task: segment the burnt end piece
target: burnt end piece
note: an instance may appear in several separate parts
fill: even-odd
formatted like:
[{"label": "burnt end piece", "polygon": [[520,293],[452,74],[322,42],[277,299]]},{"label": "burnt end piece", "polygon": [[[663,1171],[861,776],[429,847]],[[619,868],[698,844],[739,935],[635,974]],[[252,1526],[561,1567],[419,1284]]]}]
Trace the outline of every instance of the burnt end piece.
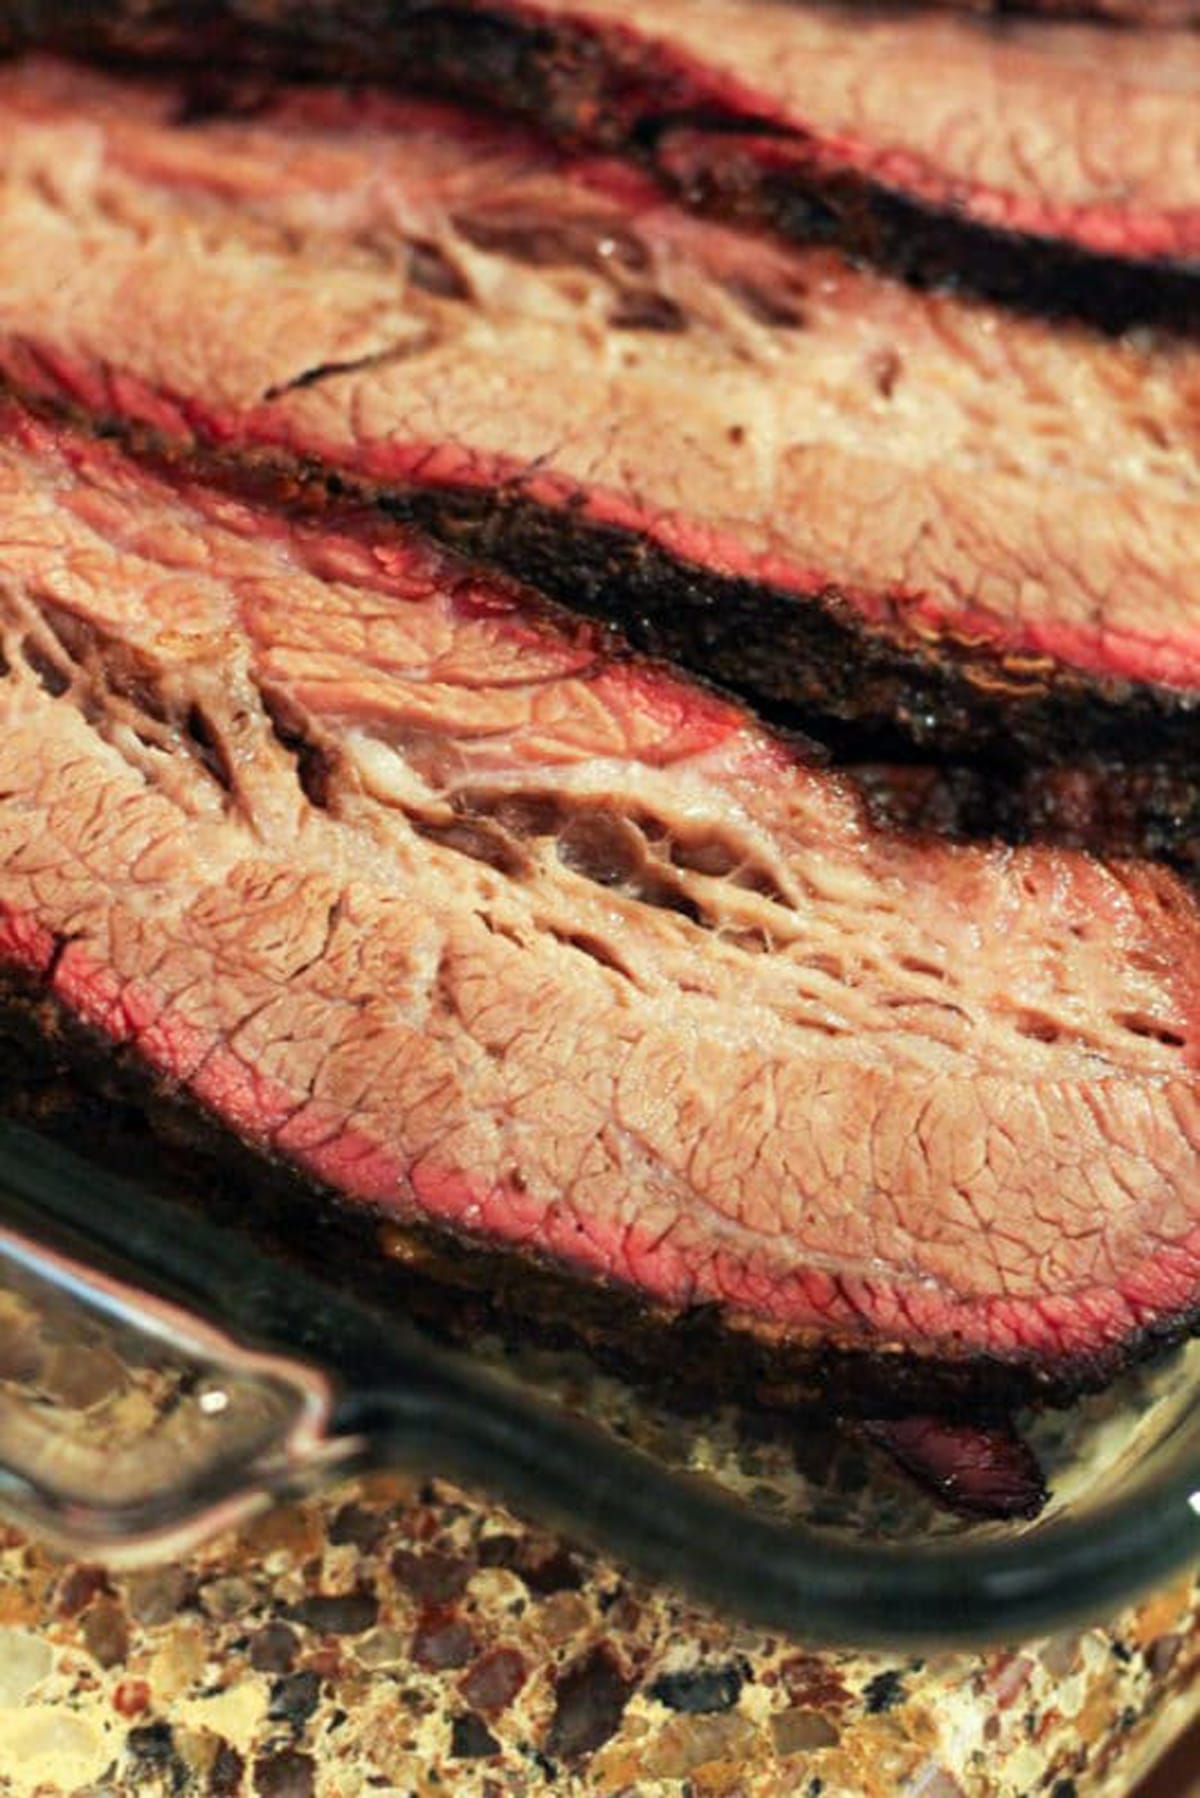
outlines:
[{"label": "burnt end piece", "polygon": [[1021,308],[1082,319],[1111,332],[1149,322],[1192,333],[1200,323],[1200,264],[1196,260],[1107,253],[1059,235],[998,228],[975,219],[953,198],[953,181],[936,202],[840,162],[818,135],[776,114],[776,102],[726,98],[725,84],[739,79],[703,43],[695,70],[672,44],[591,21],[580,5],[545,9],[457,0],[403,0],[393,5],[347,3],[316,9],[283,0],[269,7],[228,0],[197,13],[177,0],[94,8],[69,0],[17,4],[0,5],[0,46],[38,43],[110,59],[178,63],[326,78],[402,82],[509,108],[567,141],[628,155],[658,175],[688,203],[700,209],[769,225],[800,242],[832,242],[913,282],[958,286]]},{"label": "burnt end piece", "polygon": [[968,1517],[1032,1518],[1042,1510],[1047,1496],[1044,1478],[1032,1450],[1008,1423],[987,1425],[956,1423],[942,1418],[916,1416],[902,1419],[866,1421],[861,1427],[867,1439],[887,1452],[907,1474],[935,1496],[941,1504]]}]

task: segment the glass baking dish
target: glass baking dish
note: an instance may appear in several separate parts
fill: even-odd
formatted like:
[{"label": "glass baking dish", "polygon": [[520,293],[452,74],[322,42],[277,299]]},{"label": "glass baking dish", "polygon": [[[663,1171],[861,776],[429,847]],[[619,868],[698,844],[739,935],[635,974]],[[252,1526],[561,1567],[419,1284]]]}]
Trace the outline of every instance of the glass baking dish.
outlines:
[{"label": "glass baking dish", "polygon": [[402,1466],[458,1480],[745,1621],[830,1645],[908,1647],[1009,1641],[1106,1615],[1200,1556],[1200,1343],[1177,1350],[1074,1409],[1026,1420],[1051,1484],[1051,1501],[1034,1523],[968,1524],[925,1504],[854,1441],[800,1417],[785,1431],[755,1429],[727,1406],[682,1414],[598,1370],[584,1356],[485,1340],[471,1354],[447,1349],[390,1309],[265,1252],[242,1233],[117,1178],[23,1128],[0,1122],[0,1510],[68,1552],[121,1565],[172,1556],[275,1499],[370,1466]]}]

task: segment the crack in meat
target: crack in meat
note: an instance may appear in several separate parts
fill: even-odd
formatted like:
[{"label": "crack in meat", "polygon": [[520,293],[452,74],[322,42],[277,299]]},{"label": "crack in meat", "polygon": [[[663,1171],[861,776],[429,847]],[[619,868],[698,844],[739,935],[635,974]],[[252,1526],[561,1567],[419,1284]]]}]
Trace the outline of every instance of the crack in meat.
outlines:
[{"label": "crack in meat", "polygon": [[270,403],[292,393],[336,377],[384,368],[409,356],[422,356],[432,351],[437,346],[437,331],[431,323],[419,327],[403,341],[379,350],[342,360],[320,362],[266,388],[261,397],[263,403]]}]

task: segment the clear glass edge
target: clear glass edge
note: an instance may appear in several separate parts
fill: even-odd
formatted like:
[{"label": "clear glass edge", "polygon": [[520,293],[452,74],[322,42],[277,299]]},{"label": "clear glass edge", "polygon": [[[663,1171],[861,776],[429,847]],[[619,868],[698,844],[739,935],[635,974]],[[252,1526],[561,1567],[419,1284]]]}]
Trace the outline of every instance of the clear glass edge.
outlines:
[{"label": "clear glass edge", "polygon": [[[924,1554],[900,1546],[839,1545],[844,1563],[861,1574],[857,1596],[844,1602],[816,1602],[801,1634],[850,1643],[963,1645],[962,1618],[969,1615],[968,1640],[1001,1640],[1105,1616],[1200,1561],[1200,1418],[1195,1429],[1184,1428],[1166,1466],[1092,1507],[1084,1518],[1057,1518],[995,1541],[943,1540]],[[330,1439],[332,1374],[309,1360],[249,1351],[193,1309],[165,1306],[159,1298],[23,1237],[21,1253],[57,1282],[65,1303],[95,1295],[148,1335],[244,1368],[252,1367],[299,1382],[308,1395],[301,1419],[287,1441],[247,1466],[217,1466],[217,1487],[163,1494],[160,1505],[132,1512],[80,1505],[50,1485],[0,1479],[0,1508],[22,1527],[34,1529],[62,1552],[100,1556],[114,1566],[132,1566],[186,1552],[221,1530],[238,1525],[276,1498],[303,1494],[367,1465],[388,1465],[394,1444],[388,1433]],[[815,1575],[830,1552],[825,1537],[802,1528],[794,1532],[793,1556],[810,1560]],[[893,1631],[862,1621],[885,1608],[889,1595],[918,1603],[922,1615],[897,1618]],[[435,1427],[428,1442],[429,1472],[456,1476],[462,1469],[438,1467],[440,1440]],[[682,1496],[694,1476],[670,1474]],[[411,1440],[395,1458],[412,1463]],[[0,1228],[0,1241],[18,1234]]]}]

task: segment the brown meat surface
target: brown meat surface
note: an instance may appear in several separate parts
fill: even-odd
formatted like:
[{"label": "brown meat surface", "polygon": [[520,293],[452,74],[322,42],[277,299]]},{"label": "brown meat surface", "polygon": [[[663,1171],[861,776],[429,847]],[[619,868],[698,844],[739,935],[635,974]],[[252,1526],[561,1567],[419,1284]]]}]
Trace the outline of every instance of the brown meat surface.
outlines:
[{"label": "brown meat surface", "polygon": [[1097,734],[1113,754],[1195,753],[1190,708],[1200,687],[1200,583],[1195,564],[1197,351],[1187,346],[1099,340],[944,296],[918,295],[817,251],[794,252],[682,215],[608,164],[568,162],[538,142],[440,108],[305,91],[276,95],[251,118],[174,124],[178,89],[113,82],[46,64],[22,64],[0,80],[0,224],[17,279],[0,290],[0,360],[18,385],[174,436],[324,459],[500,559],[534,567],[561,600],[648,632],[648,642],[734,686],[839,716],[894,716],[914,734],[1025,729],[1043,743],[1045,691],[1063,676],[1077,699],[1070,741]]},{"label": "brown meat surface", "polygon": [[1200,919],[1192,894],[1168,872],[1067,851],[954,846],[876,831],[848,786],[775,743],[739,711],[357,508],[292,518],[7,409],[0,423],[3,661],[0,689],[0,957],[263,1153],[292,1163],[346,1197],[630,1287],[666,1306],[715,1305],[728,1322],[794,1340],[897,1347],[940,1360],[991,1357],[1088,1376],[1193,1311],[1200,1279],[1196,1001]]}]

